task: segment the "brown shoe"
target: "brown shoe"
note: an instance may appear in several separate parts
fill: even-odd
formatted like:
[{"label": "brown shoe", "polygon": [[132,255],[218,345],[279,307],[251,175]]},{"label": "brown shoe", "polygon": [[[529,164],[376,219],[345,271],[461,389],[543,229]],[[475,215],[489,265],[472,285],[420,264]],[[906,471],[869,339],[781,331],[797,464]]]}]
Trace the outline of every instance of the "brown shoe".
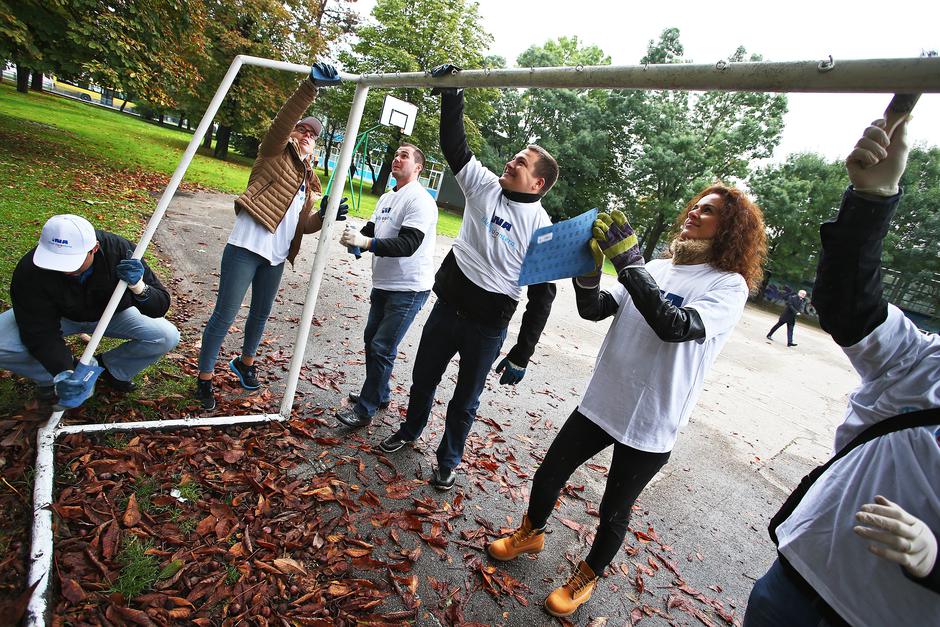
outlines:
[{"label": "brown shoe", "polygon": [[583,604],[589,600],[598,579],[592,570],[585,562],[581,561],[576,570],[564,585],[554,590],[546,599],[544,605],[546,610],[555,617],[565,617],[572,614]]},{"label": "brown shoe", "polygon": [[522,525],[511,535],[494,541],[487,546],[487,550],[490,556],[497,560],[504,561],[511,560],[524,553],[537,553],[543,550],[544,544],[544,529],[534,530],[527,515],[524,515]]}]

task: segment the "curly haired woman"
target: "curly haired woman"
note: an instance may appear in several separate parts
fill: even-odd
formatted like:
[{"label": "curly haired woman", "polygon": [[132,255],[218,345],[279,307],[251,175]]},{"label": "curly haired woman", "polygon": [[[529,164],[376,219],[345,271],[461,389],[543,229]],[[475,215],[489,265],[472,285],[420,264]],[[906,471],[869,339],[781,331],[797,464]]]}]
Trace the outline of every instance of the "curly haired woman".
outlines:
[{"label": "curly haired woman", "polygon": [[[568,616],[589,599],[597,580],[622,546],[634,501],[657,472],[667,463],[679,429],[687,422],[701,390],[704,378],[741,316],[751,287],[759,283],[766,248],[762,211],[739,190],[716,183],[694,197],[679,216],[669,258],[644,263],[635,233],[619,210],[597,216],[591,246],[598,266],[594,274],[574,279],[579,315],[594,322],[615,316],[602,345],[585,394],[555,438],[534,477],[527,511],[519,530],[488,545],[488,553],[496,560],[511,560],[521,554],[541,552],[544,544],[544,528],[560,493],[573,471],[611,444],[615,448],[602,501],[596,536],[589,553],[565,584],[552,592],[545,600],[546,610],[554,616]],[[610,291],[600,291],[600,266],[606,256],[618,271],[618,284]]]}]

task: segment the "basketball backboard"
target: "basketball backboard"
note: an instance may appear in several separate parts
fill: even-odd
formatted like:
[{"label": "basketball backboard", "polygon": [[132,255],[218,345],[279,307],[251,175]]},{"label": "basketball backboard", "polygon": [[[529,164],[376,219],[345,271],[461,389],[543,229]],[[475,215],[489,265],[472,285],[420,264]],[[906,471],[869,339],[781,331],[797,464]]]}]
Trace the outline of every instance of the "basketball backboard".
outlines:
[{"label": "basketball backboard", "polygon": [[394,126],[400,128],[403,134],[408,135],[412,133],[418,110],[417,106],[389,95],[386,95],[380,120],[380,123],[387,126]]}]

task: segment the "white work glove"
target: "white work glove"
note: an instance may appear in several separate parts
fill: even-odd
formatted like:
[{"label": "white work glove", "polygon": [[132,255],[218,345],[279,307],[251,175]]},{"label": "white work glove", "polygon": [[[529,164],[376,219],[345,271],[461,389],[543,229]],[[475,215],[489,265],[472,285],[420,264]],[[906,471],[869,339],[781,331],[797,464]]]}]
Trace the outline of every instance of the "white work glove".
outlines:
[{"label": "white work glove", "polygon": [[907,120],[899,123],[890,139],[884,129],[886,123],[884,119],[877,119],[867,128],[846,160],[846,165],[850,180],[857,192],[887,197],[897,194],[899,190],[898,184],[906,166],[909,149],[906,139]]},{"label": "white work glove", "polygon": [[930,574],[935,564],[938,550],[937,539],[924,522],[910,514],[898,505],[879,495],[875,497],[875,503],[864,504],[854,517],[861,524],[852,528],[856,534],[875,542],[868,547],[871,552],[880,557],[900,564],[913,576],[921,578]]},{"label": "white work glove", "polygon": [[363,250],[367,250],[371,247],[372,239],[363,235],[350,226],[347,226],[344,230],[339,242],[346,247],[357,247]]}]

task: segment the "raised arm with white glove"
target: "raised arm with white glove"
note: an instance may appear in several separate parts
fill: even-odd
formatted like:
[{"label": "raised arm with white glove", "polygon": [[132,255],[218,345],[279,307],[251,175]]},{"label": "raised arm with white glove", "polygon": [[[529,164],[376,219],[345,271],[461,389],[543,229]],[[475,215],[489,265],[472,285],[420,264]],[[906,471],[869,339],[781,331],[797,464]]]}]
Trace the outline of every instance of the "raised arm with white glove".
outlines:
[{"label": "raised arm with white glove", "polygon": [[906,139],[907,120],[898,124],[890,138],[885,131],[886,120],[878,118],[867,128],[846,160],[846,165],[850,179],[856,192],[877,196],[890,197],[899,193],[899,182],[906,166],[909,149]]},{"label": "raised arm with white glove", "polygon": [[938,550],[937,538],[924,522],[909,513],[898,505],[879,495],[875,497],[875,503],[864,504],[854,517],[860,524],[852,529],[857,535],[875,541],[867,547],[873,554],[899,564],[911,575],[917,578],[924,578],[931,574],[936,563]]}]

